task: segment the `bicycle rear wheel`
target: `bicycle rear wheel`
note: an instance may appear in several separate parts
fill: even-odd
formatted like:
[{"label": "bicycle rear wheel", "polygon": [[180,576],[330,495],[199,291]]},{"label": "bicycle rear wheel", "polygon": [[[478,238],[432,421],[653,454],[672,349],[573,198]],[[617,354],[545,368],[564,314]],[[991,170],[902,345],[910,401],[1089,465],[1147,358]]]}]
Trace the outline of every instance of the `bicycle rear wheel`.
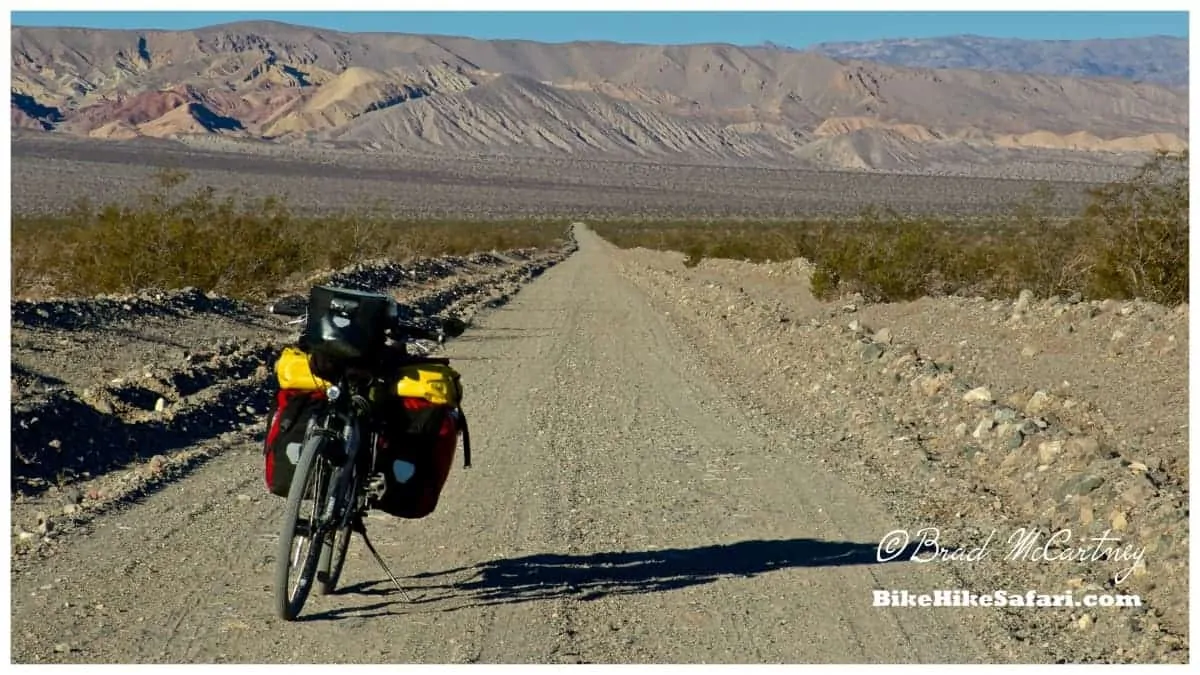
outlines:
[{"label": "bicycle rear wheel", "polygon": [[329,595],[334,593],[343,570],[350,540],[353,534],[352,525],[359,512],[358,496],[360,488],[361,472],[355,467],[350,467],[351,475],[345,483],[346,488],[340,498],[339,510],[344,510],[341,524],[322,547],[318,565],[316,590],[319,595]]},{"label": "bicycle rear wheel", "polygon": [[[276,558],[274,586],[277,616],[290,622],[298,616],[309,595],[325,537],[322,532],[321,515],[325,504],[330,473],[327,464],[321,456],[320,449],[326,438],[315,436],[306,441],[296,466],[285,507]],[[301,511],[307,501],[311,509],[302,519]],[[295,584],[288,583],[292,572],[298,572]]]}]

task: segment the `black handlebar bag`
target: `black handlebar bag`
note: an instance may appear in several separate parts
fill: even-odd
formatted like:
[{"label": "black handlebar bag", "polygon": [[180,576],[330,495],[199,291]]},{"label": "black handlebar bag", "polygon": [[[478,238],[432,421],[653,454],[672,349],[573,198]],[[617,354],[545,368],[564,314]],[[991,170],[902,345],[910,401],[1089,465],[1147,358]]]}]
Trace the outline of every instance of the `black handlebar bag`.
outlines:
[{"label": "black handlebar bag", "polygon": [[311,354],[315,375],[330,380],[338,379],[335,369],[345,367],[368,367],[379,361],[386,344],[386,332],[390,319],[389,315],[393,302],[388,295],[342,288],[315,286],[310,291],[307,322],[302,339],[303,349]]}]

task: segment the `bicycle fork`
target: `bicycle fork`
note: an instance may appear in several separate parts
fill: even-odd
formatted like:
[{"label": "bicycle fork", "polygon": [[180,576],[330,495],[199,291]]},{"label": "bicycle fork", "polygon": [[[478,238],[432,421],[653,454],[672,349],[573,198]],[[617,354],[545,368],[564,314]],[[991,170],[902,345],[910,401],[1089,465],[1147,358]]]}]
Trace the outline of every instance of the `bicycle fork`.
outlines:
[{"label": "bicycle fork", "polygon": [[[339,415],[343,421],[341,438],[343,445],[343,450],[336,458],[327,457],[331,460],[338,460],[329,484],[329,493],[324,505],[322,520],[327,523],[341,523],[346,514],[337,512],[345,507],[345,488],[354,469],[358,458],[360,434],[356,420],[346,415]],[[350,500],[353,501],[355,495],[350,495]]]}]

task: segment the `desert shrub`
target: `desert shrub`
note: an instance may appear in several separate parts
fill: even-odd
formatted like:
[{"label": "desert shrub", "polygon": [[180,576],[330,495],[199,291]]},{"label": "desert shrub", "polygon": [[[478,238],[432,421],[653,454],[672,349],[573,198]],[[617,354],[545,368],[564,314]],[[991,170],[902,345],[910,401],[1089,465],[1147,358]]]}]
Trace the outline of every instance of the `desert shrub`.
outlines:
[{"label": "desert shrub", "polygon": [[564,223],[423,221],[396,220],[373,208],[334,217],[311,218],[292,213],[282,200],[271,196],[254,198],[218,197],[214,189],[206,186],[190,191],[181,189],[188,176],[178,172],[163,172],[130,206],[79,204],[64,217],[14,217],[12,234],[13,290],[18,295],[70,294],[75,295],[193,286],[243,298],[261,297],[279,291],[293,277],[375,258],[405,259],[415,256],[460,255],[478,251],[551,246],[563,241],[568,229]]},{"label": "desert shrub", "polygon": [[814,297],[825,300],[830,299],[836,296],[840,287],[840,278],[835,271],[827,267],[819,267],[812,272],[810,279],[810,288]]},{"label": "desert shrub", "polygon": [[684,262],[685,267],[694,267],[700,263],[706,255],[705,247],[701,244],[697,243],[691,243],[684,246],[683,252],[686,256]]},{"label": "desert shrub", "polygon": [[693,266],[709,256],[758,262],[804,257],[815,265],[810,285],[815,296],[826,300],[856,292],[873,301],[907,301],[927,295],[957,294],[995,298],[1015,296],[1024,288],[1042,297],[1079,292],[1084,298],[1143,298],[1167,304],[1187,301],[1188,247],[1188,156],[1163,154],[1146,163],[1133,177],[1092,190],[1086,210],[1073,219],[1053,218],[1055,193],[1041,184],[1007,216],[973,220],[907,215],[867,207],[856,219],[761,223],[731,222],[680,223],[606,222],[594,225],[600,234],[621,248],[639,246],[685,252],[687,265]]},{"label": "desert shrub", "polygon": [[1084,242],[1080,256],[1087,266],[1087,290],[1090,295],[1119,298],[1139,297],[1159,303],[1180,303],[1187,300],[1189,227],[1188,158],[1186,152],[1180,155],[1161,154],[1143,167],[1132,180],[1107,185],[1092,191],[1092,200],[1083,217]]}]

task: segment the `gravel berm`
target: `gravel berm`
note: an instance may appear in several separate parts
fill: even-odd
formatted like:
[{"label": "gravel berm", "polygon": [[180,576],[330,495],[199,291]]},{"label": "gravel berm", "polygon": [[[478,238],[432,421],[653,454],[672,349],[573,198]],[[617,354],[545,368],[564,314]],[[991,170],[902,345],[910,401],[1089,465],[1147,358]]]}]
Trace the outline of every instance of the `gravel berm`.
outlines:
[{"label": "gravel berm", "polygon": [[179,481],[126,506],[102,513],[48,557],[13,566],[12,650],[15,663],[314,662],[1004,662],[1045,660],[1034,642],[1013,640],[992,608],[873,608],[873,589],[928,591],[959,587],[948,566],[875,561],[880,536],[900,525],[882,504],[851,486],[819,460],[829,447],[829,431],[811,426],[803,407],[786,419],[744,410],[734,392],[718,384],[684,336],[618,268],[611,248],[581,228],[578,251],[531,282],[506,305],[476,314],[471,330],[445,348],[463,374],[474,449],[474,467],[453,472],[436,513],[420,522],[370,517],[367,530],[412,597],[399,595],[359,541],[352,545],[341,595],[310,598],[300,622],[284,623],[273,617],[270,582],[282,500],[264,493],[259,429],[234,433],[231,447]]}]

